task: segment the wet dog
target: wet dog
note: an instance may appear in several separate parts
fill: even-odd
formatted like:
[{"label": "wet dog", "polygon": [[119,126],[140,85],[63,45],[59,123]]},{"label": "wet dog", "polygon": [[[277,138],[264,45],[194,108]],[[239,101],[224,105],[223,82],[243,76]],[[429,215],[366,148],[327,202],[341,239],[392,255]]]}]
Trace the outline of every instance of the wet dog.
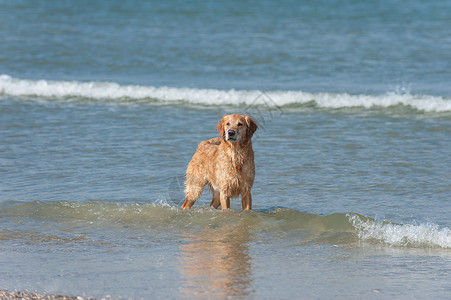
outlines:
[{"label": "wet dog", "polygon": [[181,208],[188,209],[192,207],[195,202],[201,195],[206,185],[208,184],[212,193],[212,200],[210,206],[218,208],[220,204],[222,210],[230,208],[230,198],[241,196],[243,210],[248,210],[252,209],[252,204],[251,189],[253,185],[255,174],[254,154],[251,139],[258,126],[256,122],[247,115],[234,114],[224,116],[219,122],[217,126],[220,136],[200,143],[196,152],[189,163],[186,172],[185,193],[186,199]]}]

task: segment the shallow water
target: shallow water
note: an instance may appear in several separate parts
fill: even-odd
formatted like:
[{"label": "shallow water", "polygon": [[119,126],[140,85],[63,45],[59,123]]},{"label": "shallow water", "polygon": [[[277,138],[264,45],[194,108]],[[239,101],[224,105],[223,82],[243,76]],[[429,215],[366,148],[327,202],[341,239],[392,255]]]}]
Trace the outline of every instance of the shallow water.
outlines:
[{"label": "shallow water", "polygon": [[[252,5],[241,2],[214,3],[170,1],[163,4],[134,2],[42,3],[0,1],[0,36],[0,92],[0,289],[128,299],[167,298],[235,298],[260,299],[317,298],[412,299],[446,298],[450,293],[449,278],[451,267],[451,106],[448,4],[437,2],[331,4],[263,1]],[[209,208],[210,196],[207,190],[191,211],[182,211],[184,170],[200,141],[217,136],[216,123],[226,113],[250,113],[260,126],[253,139],[257,172],[252,192],[254,211],[242,213],[239,199],[232,200],[232,210],[223,212]]]},{"label": "shallow water", "polygon": [[2,266],[1,279],[4,288],[90,296],[110,296],[122,298],[146,298],[153,294],[157,297],[184,298],[208,297],[287,298],[303,293],[307,298],[340,297],[439,297],[449,292],[447,276],[451,264],[449,250],[451,246],[450,215],[449,139],[450,117],[413,112],[405,108],[365,110],[361,109],[327,110],[309,107],[271,111],[273,119],[254,114],[262,125],[254,139],[257,174],[253,191],[254,212],[240,212],[240,200],[232,200],[232,212],[210,210],[208,190],[196,203],[192,211],[181,211],[179,207],[183,200],[183,173],[198,141],[215,136],[216,121],[226,112],[236,107],[199,107],[93,101],[36,98],[22,99],[4,97],[0,106],[7,117],[2,119],[2,201],[0,205]]},{"label": "shallow water", "polygon": [[[160,297],[183,298],[215,297],[286,298],[303,290],[307,298],[331,296],[348,297],[399,296],[440,296],[450,290],[446,282],[449,266],[449,231],[427,228],[429,238],[433,236],[438,240],[430,241],[423,238],[419,225],[411,233],[405,228],[398,228],[405,237],[396,242],[397,247],[388,247],[381,236],[358,237],[367,232],[354,223],[367,223],[383,232],[385,226],[360,215],[335,214],[323,216],[301,212],[291,209],[278,209],[240,213],[235,211],[223,212],[204,207],[186,212],[168,205],[154,204],[127,204],[98,202],[16,203],[4,203],[1,208],[3,223],[16,223],[2,232],[2,265],[11,265],[3,278],[7,284],[24,288],[43,286],[47,292],[64,291],[68,293],[103,296],[107,294],[122,298],[144,298],[154,294]],[[420,294],[409,291],[419,285],[424,286]]]}]

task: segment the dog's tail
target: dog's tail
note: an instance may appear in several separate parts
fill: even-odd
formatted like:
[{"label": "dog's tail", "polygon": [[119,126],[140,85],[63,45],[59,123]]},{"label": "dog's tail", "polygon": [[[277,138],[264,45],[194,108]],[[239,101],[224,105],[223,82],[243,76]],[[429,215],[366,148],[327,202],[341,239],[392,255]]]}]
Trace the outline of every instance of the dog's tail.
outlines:
[{"label": "dog's tail", "polygon": [[199,144],[197,148],[198,149],[206,145],[211,145],[209,144],[216,145],[220,145],[221,141],[221,138],[219,137],[215,137],[217,138],[213,138],[209,140],[203,141],[200,143]]}]

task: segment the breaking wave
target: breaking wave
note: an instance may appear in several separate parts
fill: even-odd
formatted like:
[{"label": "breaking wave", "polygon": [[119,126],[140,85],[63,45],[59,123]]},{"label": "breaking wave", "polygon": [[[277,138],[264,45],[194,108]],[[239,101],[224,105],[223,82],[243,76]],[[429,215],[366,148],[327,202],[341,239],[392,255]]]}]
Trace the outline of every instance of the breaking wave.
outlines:
[{"label": "breaking wave", "polygon": [[123,85],[111,82],[90,81],[92,82],[39,80],[29,80],[14,78],[8,75],[0,75],[0,95],[19,97],[28,97],[66,99],[72,99],[109,100],[118,103],[151,102],[159,102],[167,104],[174,104],[185,103],[197,105],[236,105],[255,106],[262,105],[275,108],[289,106],[306,105],[321,108],[335,109],[361,107],[366,109],[371,108],[385,108],[397,106],[402,106],[419,111],[440,113],[445,112],[451,112],[451,99],[438,96],[424,95],[415,95],[408,93],[390,92],[379,95],[368,95],[364,94],[356,95],[345,93],[310,93],[299,91],[283,91],[233,90],[205,89],[160,87],[136,85]]},{"label": "breaking wave", "polygon": [[381,241],[391,246],[422,247],[428,247],[451,248],[451,231],[448,227],[440,228],[438,225],[430,223],[410,224],[393,224],[387,221],[383,222],[377,221],[354,214],[349,214],[348,216],[351,223],[356,230],[359,238],[363,240],[372,241],[370,240]]},{"label": "breaking wave", "polygon": [[[86,232],[91,227],[118,228],[131,230],[173,233],[177,234],[181,232],[201,230],[208,228],[219,230],[226,228],[244,228],[256,235],[269,235],[276,239],[284,239],[302,244],[307,243],[323,243],[340,244],[353,243],[359,240],[384,244],[392,246],[420,248],[438,248],[447,249],[451,248],[451,230],[447,227],[440,228],[438,225],[429,223],[415,225],[407,224],[393,224],[387,221],[381,222],[368,217],[357,214],[336,213],[323,216],[286,208],[275,208],[245,212],[231,210],[224,212],[207,207],[199,207],[186,211],[165,203],[117,203],[100,201],[80,202],[20,202],[11,201],[0,203],[0,223],[19,222],[29,225],[21,227],[20,232],[16,234],[10,231],[0,232],[0,240],[36,235],[32,231],[46,223],[50,228],[63,227],[71,231],[71,228],[84,228]],[[30,230],[30,234],[24,234],[24,230]],[[30,225],[29,229],[24,228]]]}]

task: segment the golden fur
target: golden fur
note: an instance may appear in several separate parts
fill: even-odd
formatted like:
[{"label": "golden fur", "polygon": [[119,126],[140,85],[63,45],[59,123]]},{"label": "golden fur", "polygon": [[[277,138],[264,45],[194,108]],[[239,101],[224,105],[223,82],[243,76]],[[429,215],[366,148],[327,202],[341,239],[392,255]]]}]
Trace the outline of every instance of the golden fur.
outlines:
[{"label": "golden fur", "polygon": [[251,189],[253,185],[255,174],[254,155],[251,138],[258,127],[256,122],[247,115],[234,114],[224,116],[219,122],[217,126],[220,136],[200,143],[196,152],[189,163],[186,172],[185,193],[186,199],[181,208],[186,209],[191,208],[195,201],[199,198],[208,183],[212,194],[212,200],[210,205],[216,208],[220,205],[222,210],[230,208],[230,198],[241,196],[243,210],[250,210],[252,207]]}]

